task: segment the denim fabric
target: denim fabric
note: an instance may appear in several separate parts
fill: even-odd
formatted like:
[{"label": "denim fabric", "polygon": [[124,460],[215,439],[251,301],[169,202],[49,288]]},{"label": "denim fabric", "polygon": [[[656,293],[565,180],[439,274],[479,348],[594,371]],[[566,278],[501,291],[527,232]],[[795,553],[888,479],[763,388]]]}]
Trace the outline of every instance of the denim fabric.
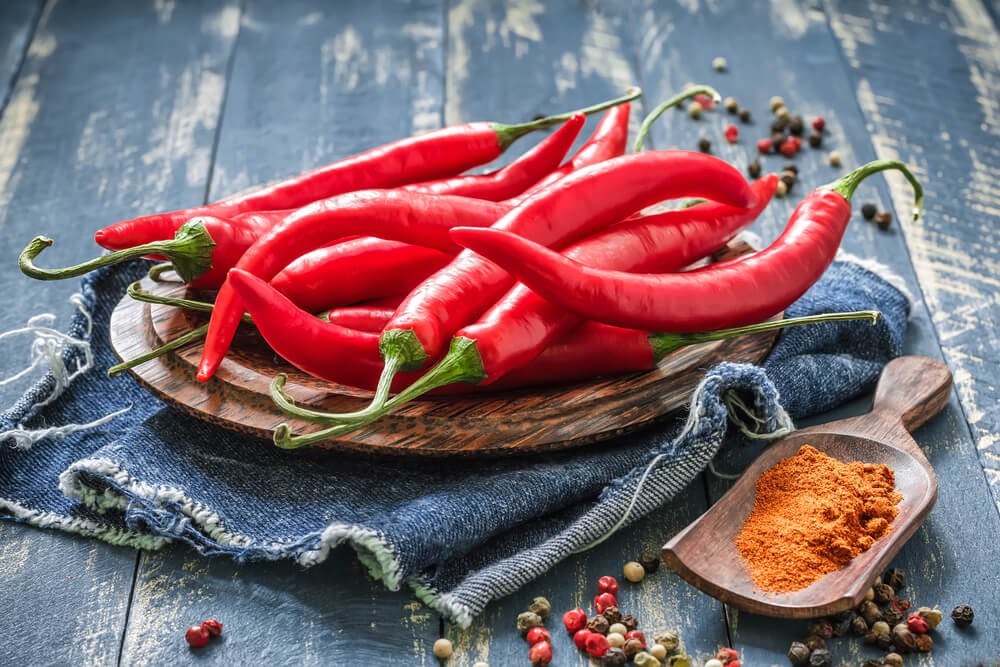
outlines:
[{"label": "denim fabric", "polygon": [[[375,577],[394,589],[407,582],[421,599],[464,626],[492,600],[512,592],[575,551],[652,511],[680,492],[709,464],[723,443],[731,405],[746,406],[736,415],[747,429],[766,435],[790,426],[790,419],[820,412],[870,389],[884,363],[900,354],[909,308],[906,298],[884,280],[856,263],[837,261],[801,300],[788,309],[788,316],[862,309],[882,310],[884,318],[876,327],[862,322],[834,323],[785,331],[763,367],[723,363],[708,372],[696,391],[686,421],[626,435],[612,444],[556,454],[442,465],[436,462],[381,460],[311,450],[283,451],[264,441],[222,430],[167,407],[142,390],[131,377],[109,378],[102,371],[116,362],[108,342],[107,319],[129,283],[147,269],[140,263],[103,270],[83,280],[83,296],[95,322],[91,338],[96,368],[78,378],[58,399],[39,409],[31,407],[52,390],[52,377],[42,380],[0,418],[0,432],[70,423],[83,424],[132,404],[130,410],[101,426],[22,449],[0,442],[0,516],[144,548],[155,548],[171,540],[181,540],[206,555],[225,555],[239,561],[291,558],[306,566],[321,561],[334,545],[350,543]],[[85,335],[86,319],[78,315],[69,332],[78,337]],[[73,366],[77,352],[66,352],[66,364]]]}]

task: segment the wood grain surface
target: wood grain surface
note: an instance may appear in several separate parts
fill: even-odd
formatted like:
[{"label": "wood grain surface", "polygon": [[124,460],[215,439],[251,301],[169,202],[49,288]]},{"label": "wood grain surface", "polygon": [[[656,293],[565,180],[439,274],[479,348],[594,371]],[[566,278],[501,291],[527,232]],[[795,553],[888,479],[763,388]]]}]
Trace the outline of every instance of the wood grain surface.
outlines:
[{"label": "wood grain surface", "polygon": [[[14,268],[13,253],[40,230],[56,237],[52,265],[94,255],[90,232],[100,224],[150,211],[196,204],[423,129],[468,120],[514,121],[607,97],[638,81],[648,93],[635,115],[689,81],[708,82],[752,109],[754,120],[735,145],[721,139],[728,115],[712,111],[695,123],[677,112],[653,126],[652,146],[694,148],[701,137],[712,140],[712,151],[742,167],[754,157],[753,140],[768,133],[767,97],[783,94],[793,112],[827,118],[826,148],[839,150],[846,166],[877,157],[899,157],[914,165],[928,192],[927,213],[919,223],[902,222],[885,234],[858,219],[844,239],[848,252],[884,263],[901,277],[916,302],[905,351],[945,359],[955,373],[956,389],[943,413],[914,434],[941,480],[936,508],[893,562],[911,575],[906,594],[918,605],[972,604],[980,620],[1000,617],[998,572],[988,555],[1000,544],[997,333],[1000,266],[997,253],[998,91],[997,6],[974,0],[876,2],[872,0],[792,0],[766,3],[714,2],[441,1],[375,2],[107,2],[10,0],[0,4],[0,86],[7,101],[0,116],[0,226],[11,245],[0,270],[8,301],[0,313],[0,330],[11,329],[42,310],[68,321],[73,283],[26,283]],[[350,554],[338,553],[321,570],[293,573],[279,565],[248,567],[198,558],[182,546],[140,556],[136,577],[134,552],[4,522],[0,527],[0,627],[23,642],[0,642],[2,664],[234,664],[266,655],[279,664],[340,664],[387,659],[399,664],[436,664],[428,649],[440,632],[456,640],[455,666],[486,659],[494,666],[526,662],[526,648],[512,622],[534,594],[548,595],[559,610],[589,600],[596,576],[620,573],[622,563],[663,543],[723,493],[727,483],[710,476],[660,511],[493,605],[466,631],[445,625],[407,594],[382,591],[360,577]],[[702,659],[726,643],[739,649],[746,665],[786,664],[787,644],[806,635],[803,621],[780,621],[724,608],[664,569],[620,594],[629,610],[656,628],[678,628],[691,652]],[[947,621],[938,629],[934,654],[910,660],[919,665],[996,664],[1000,658],[983,627],[959,632]],[[826,151],[805,151],[795,158],[801,177],[790,197],[773,202],[754,229],[766,242],[776,237],[800,195],[842,173],[826,164]],[[177,629],[213,614],[228,622],[225,640],[200,655],[187,650]],[[876,177],[862,185],[855,198],[903,213],[911,195],[903,181]],[[848,640],[833,643],[835,664],[857,664],[880,653]],[[562,632],[552,634],[558,664],[588,665]],[[728,449],[716,467],[737,471],[757,452],[752,447]],[[12,344],[0,358],[4,377],[24,367],[25,349]],[[870,400],[864,397],[815,420],[828,421],[865,412]],[[729,58],[729,72],[719,75],[710,68],[716,54]],[[28,621],[55,617],[64,633]],[[25,386],[0,387],[6,405]],[[764,169],[779,169],[787,160],[768,156]]]}]

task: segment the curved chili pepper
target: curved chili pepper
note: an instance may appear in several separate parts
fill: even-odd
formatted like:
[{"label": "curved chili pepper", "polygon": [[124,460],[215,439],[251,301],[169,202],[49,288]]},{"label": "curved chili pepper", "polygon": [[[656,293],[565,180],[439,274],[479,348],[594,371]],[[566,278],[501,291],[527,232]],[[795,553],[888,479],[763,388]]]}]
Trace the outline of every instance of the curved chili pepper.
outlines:
[{"label": "curved chili pepper", "polygon": [[901,170],[914,187],[917,216],[922,205],[922,188],[905,164],[897,161],[874,161],[807,195],[793,213],[782,235],[769,248],[735,261],[690,272],[669,275],[633,274],[588,267],[551,251],[541,245],[499,229],[453,229],[455,240],[508,270],[533,291],[581,317],[630,328],[686,332],[730,327],[761,321],[777,313],[800,297],[819,278],[833,260],[851,216],[850,198],[858,184],[870,174],[887,169]]},{"label": "curved chili pepper", "polygon": [[306,311],[317,312],[322,309],[353,304],[361,301],[407,292],[450,261],[455,254],[399,242],[368,237],[353,240],[312,251],[294,260],[270,281],[273,286]]},{"label": "curved chili pepper", "polygon": [[332,324],[361,331],[380,333],[396,309],[388,307],[353,306],[331,309],[324,318]]},{"label": "curved chili pepper", "polygon": [[[447,250],[457,248],[447,235],[449,228],[465,224],[489,226],[510,209],[508,205],[460,197],[431,195],[393,190],[374,190],[350,193],[320,201],[298,210],[250,247],[235,265],[268,281],[296,258],[342,236],[360,233]],[[243,305],[226,281],[220,288],[209,326],[209,331],[197,376],[200,381],[207,381],[221,362],[234,335]]]},{"label": "curved chili pepper", "polygon": [[[739,172],[722,160],[700,153],[677,151],[652,151],[617,158],[587,167],[556,182],[546,191],[528,199],[496,223],[494,228],[524,235],[546,245],[562,246],[662,200],[686,196],[702,196],[734,206],[747,207],[754,204],[754,193]],[[382,336],[380,348],[387,365],[375,400],[364,412],[377,411],[388,394],[387,386],[396,370],[416,371],[429,359],[441,353],[448,338],[457,330],[477,317],[515,282],[510,274],[474,253],[462,252],[450,263],[417,287],[399,307]]]},{"label": "curved chili pepper", "polygon": [[353,191],[393,187],[452,176],[496,159],[517,139],[530,132],[563,123],[578,113],[588,115],[635,99],[641,95],[641,89],[632,86],[622,97],[579,110],[514,125],[486,122],[479,122],[450,127],[393,142],[303,174],[248,193],[234,196],[209,205],[137,218],[113,224],[95,233],[95,241],[105,248],[117,250],[172,237],[176,230],[189,219],[200,216],[231,217],[242,212],[298,208],[319,200]]},{"label": "curved chili pepper", "polygon": [[[757,218],[774,195],[778,181],[777,176],[771,174],[750,186],[757,203],[751,208],[742,208],[707,202],[690,208],[635,218],[608,228],[567,248],[562,254],[587,265],[626,271],[676,271],[716,251]],[[513,369],[526,365],[580,323],[580,318],[546,300],[520,284],[514,287],[474,323],[461,328],[454,334],[449,352],[419,380],[426,392],[455,382],[463,382],[485,386],[493,383]],[[328,419],[356,419],[359,413],[343,415],[328,415]]]},{"label": "curved chili pepper", "polygon": [[428,193],[457,195],[492,201],[501,201],[516,196],[555,170],[574,142],[586,119],[585,114],[575,114],[559,129],[543,141],[511,163],[493,172],[479,175],[464,175],[401,186],[403,190]]}]

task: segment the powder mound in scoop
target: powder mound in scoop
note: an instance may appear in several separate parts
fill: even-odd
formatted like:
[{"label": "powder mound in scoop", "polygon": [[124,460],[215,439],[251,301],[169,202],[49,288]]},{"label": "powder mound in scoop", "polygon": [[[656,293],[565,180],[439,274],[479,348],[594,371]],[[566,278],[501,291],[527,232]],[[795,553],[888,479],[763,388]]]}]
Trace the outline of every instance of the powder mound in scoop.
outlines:
[{"label": "powder mound in scoop", "polygon": [[754,508],[735,541],[756,586],[765,591],[790,592],[804,588],[831,572],[841,568],[891,530],[902,496],[895,492],[894,473],[888,466],[858,462],[843,463],[806,444],[793,456],[782,460],[760,476],[756,484],[756,498]]}]

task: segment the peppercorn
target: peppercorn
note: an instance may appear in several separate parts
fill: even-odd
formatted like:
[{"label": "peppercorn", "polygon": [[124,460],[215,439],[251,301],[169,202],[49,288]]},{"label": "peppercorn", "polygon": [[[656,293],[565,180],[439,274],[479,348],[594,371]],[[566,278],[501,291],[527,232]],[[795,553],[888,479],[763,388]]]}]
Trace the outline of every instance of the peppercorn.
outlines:
[{"label": "peppercorn", "polygon": [[586,626],[587,618],[585,612],[581,609],[577,608],[564,613],[563,618],[563,623],[568,633],[572,635]]},{"label": "peppercorn", "polygon": [[940,623],[943,617],[942,612],[938,609],[933,609],[926,607],[919,607],[915,613],[925,620],[930,630],[934,630]]},{"label": "peppercorn", "polygon": [[880,230],[887,230],[891,225],[893,217],[890,211],[880,211],[874,216],[874,220]]},{"label": "peppercorn", "polygon": [[772,122],[770,126],[771,133],[777,133],[782,132],[787,128],[789,122],[787,118],[778,118]]},{"label": "peppercorn", "polygon": [[749,123],[751,119],[751,112],[746,108],[741,108],[738,114],[740,121],[744,123]]},{"label": "peppercorn", "polygon": [[[874,589],[870,587],[865,594],[864,601],[874,601]],[[859,611],[860,613],[860,608],[863,604],[859,606]]]},{"label": "peppercorn", "polygon": [[910,653],[916,650],[915,636],[907,629],[905,627],[894,629],[892,637],[892,641],[898,653]]},{"label": "peppercorn", "polygon": [[585,628],[582,628],[573,635],[573,641],[579,650],[585,650],[586,646],[586,641],[593,633],[589,630]]},{"label": "peppercorn", "polygon": [[695,96],[694,100],[702,106],[706,110],[710,110],[715,106],[715,102],[713,97],[705,93],[700,93]]},{"label": "peppercorn", "polygon": [[923,634],[929,631],[929,625],[919,614],[911,614],[907,619],[906,625],[909,631],[915,634]]},{"label": "peppercorn", "polygon": [[223,626],[218,620],[210,619],[203,622],[202,626],[213,638],[221,635],[223,630]]},{"label": "peppercorn", "polygon": [[775,116],[780,119],[790,120],[790,113],[784,105],[774,110]]},{"label": "peppercorn", "polygon": [[769,101],[769,106],[772,111],[774,111],[785,104],[783,98],[779,96],[772,96]]},{"label": "peppercorn", "polygon": [[646,646],[646,639],[644,633],[637,630],[630,630],[626,635],[626,639],[638,639],[642,644],[643,648],[647,647]]},{"label": "peppercorn", "polygon": [[627,639],[622,648],[627,658],[631,661],[643,648],[642,643],[637,639]]},{"label": "peppercorn", "polygon": [[822,133],[825,126],[825,122],[824,118],[820,117],[816,117],[812,122],[812,126],[817,133]]},{"label": "peppercorn", "polygon": [[790,647],[787,654],[789,660],[794,667],[801,667],[804,665],[808,664],[809,658],[812,651],[804,644],[800,642],[793,642]]},{"label": "peppercorn", "polygon": [[792,157],[797,153],[799,146],[796,142],[790,140],[790,139],[783,142],[779,148],[779,152],[784,156],[788,158]]},{"label": "peppercorn", "polygon": [[529,659],[533,667],[544,667],[551,662],[553,655],[552,648],[549,642],[543,641],[532,646],[529,652]]},{"label": "peppercorn", "polygon": [[678,647],[680,642],[678,634],[671,630],[669,630],[654,636],[654,642],[663,646],[669,652],[676,650]]},{"label": "peppercorn", "polygon": [[608,633],[610,624],[606,617],[599,614],[590,619],[587,625],[587,629],[594,633],[605,635]]},{"label": "peppercorn", "polygon": [[756,145],[758,152],[762,154],[766,154],[770,152],[773,147],[773,143],[771,139],[765,138],[757,140]]},{"label": "peppercorn", "polygon": [[812,651],[818,649],[825,648],[825,640],[821,637],[817,635],[811,635],[806,638],[804,642],[807,647]]},{"label": "peppercorn", "polygon": [[894,609],[891,606],[881,613],[884,621],[890,625],[890,627],[894,627],[903,620],[903,613]]},{"label": "peppercorn", "polygon": [[473,664],[473,667],[489,667],[488,663],[481,661],[480,661]]},{"label": "peppercorn", "polygon": [[691,658],[684,652],[671,656],[668,661],[669,667],[691,667]]},{"label": "peppercorn", "polygon": [[607,667],[622,667],[628,662],[628,658],[624,653],[621,648],[615,647],[610,647],[603,657],[601,664]]},{"label": "peppercorn", "polygon": [[974,613],[972,608],[967,605],[960,605],[955,607],[951,614],[954,623],[960,627],[965,627],[971,625],[974,619]]},{"label": "peppercorn", "polygon": [[528,610],[537,614],[544,620],[550,615],[552,607],[548,600],[543,597],[535,597],[532,602],[528,607]]},{"label": "peppercorn", "polygon": [[656,553],[646,552],[641,555],[638,561],[642,566],[647,574],[652,574],[658,571],[661,561],[661,559]]},{"label": "peppercorn", "polygon": [[603,656],[610,647],[610,645],[606,637],[600,634],[592,633],[586,638],[585,646],[587,653],[592,656],[599,658]]},{"label": "peppercorn", "polygon": [[725,128],[724,132],[724,136],[726,140],[730,143],[736,143],[739,138],[739,130],[737,126],[732,123]]},{"label": "peppercorn", "polygon": [[877,634],[876,644],[880,649],[884,650],[888,650],[893,644],[892,636],[887,633]]},{"label": "peppercorn", "polygon": [[530,646],[542,641],[551,642],[551,637],[548,631],[544,628],[540,626],[529,629],[525,636],[525,640]]},{"label": "peppercorn", "polygon": [[815,133],[813,133],[808,136],[808,142],[811,147],[816,148],[820,147],[822,143],[822,135]]},{"label": "peppercorn", "polygon": [[901,599],[897,596],[895,596],[892,601],[891,608],[892,608],[901,612],[906,612],[911,606],[911,601],[907,600]]},{"label": "peppercorn", "polygon": [[851,632],[858,636],[865,636],[869,631],[869,626],[862,617],[859,615],[853,618],[851,622]]},{"label": "peppercorn", "polygon": [[433,646],[433,654],[440,659],[445,659],[451,656],[453,651],[453,646],[451,641],[445,638],[441,638],[436,640]]},{"label": "peppercorn", "polygon": [[613,607],[617,607],[617,602],[613,594],[605,592],[595,596],[594,601],[593,601],[595,610],[597,614],[601,614],[608,608]]},{"label": "peppercorn", "polygon": [[876,205],[870,202],[862,205],[861,210],[862,217],[866,220],[872,220],[874,217],[877,211]]},{"label": "peppercorn", "polygon": [[887,634],[891,633],[893,627],[883,620],[877,621],[871,625],[871,630],[878,634]]},{"label": "peppercorn", "polygon": [[789,119],[788,124],[788,129],[791,134],[797,136],[801,136],[804,126],[801,116],[794,116]]},{"label": "peppercorn", "polygon": [[871,626],[877,621],[882,620],[882,614],[877,605],[873,601],[867,600],[859,607],[859,612],[866,622]]},{"label": "peppercorn", "polygon": [[915,640],[916,650],[920,652],[930,652],[933,648],[933,640],[929,634],[920,634],[915,636]]},{"label": "peppercorn", "polygon": [[732,114],[738,113],[739,109],[739,105],[737,101],[734,97],[730,96],[724,99],[724,107],[726,111]]},{"label": "peppercorn", "polygon": [[711,142],[706,138],[701,138],[698,142],[698,146],[700,151],[706,153],[710,152]]},{"label": "peppercorn", "polygon": [[833,630],[832,625],[826,619],[820,619],[811,623],[809,629],[809,634],[818,636],[823,638],[824,640],[831,639],[833,635]]},{"label": "peppercorn", "polygon": [[622,615],[618,607],[614,606],[615,607],[609,607],[604,610],[602,614],[612,625],[619,624],[622,618]]},{"label": "peppercorn", "polygon": [[775,150],[780,150],[780,147],[784,144],[786,140],[786,136],[781,133],[772,133],[771,140],[772,145]]},{"label": "peppercorn", "polygon": [[663,645],[658,643],[654,643],[648,650],[648,652],[659,660],[663,660],[667,657],[668,652],[667,648]]},{"label": "peppercorn", "polygon": [[818,649],[811,652],[808,663],[809,667],[832,667],[832,654],[827,649]]},{"label": "peppercorn", "polygon": [[758,160],[754,159],[747,167],[748,173],[751,178],[755,179],[760,177],[762,169],[760,164]]},{"label": "peppercorn", "polygon": [[628,632],[627,628],[623,624],[619,623],[613,623],[608,629],[608,635],[613,634],[619,634],[623,636]]},{"label": "peppercorn", "polygon": [[610,646],[613,647],[621,648],[624,644],[626,640],[624,636],[617,632],[610,632],[606,635]]},{"label": "peppercorn", "polygon": [[901,655],[897,653],[893,652],[888,654],[887,654],[883,660],[883,663],[888,667],[903,667],[903,660]]},{"label": "peppercorn", "polygon": [[208,641],[210,637],[210,632],[201,625],[198,625],[189,627],[185,634],[185,641],[193,648],[199,648],[204,646]]},{"label": "peppercorn", "polygon": [[720,56],[713,59],[712,62],[712,67],[716,70],[721,72],[726,70],[727,66],[727,62],[726,58]]},{"label": "peppercorn", "polygon": [[875,597],[874,601],[880,604],[886,604],[890,602],[895,595],[895,591],[889,584],[881,583],[873,586]]},{"label": "peppercorn", "polygon": [[788,187],[784,182],[779,180],[777,184],[775,195],[779,197],[784,197],[787,193]]},{"label": "peppercorn", "polygon": [[598,579],[597,590],[599,594],[608,593],[616,596],[619,591],[619,585],[617,581],[614,577],[606,575],[601,577]]},{"label": "peppercorn", "polygon": [[903,590],[906,586],[906,576],[903,570],[899,568],[889,568],[884,574],[882,578],[883,582],[889,585],[897,592]]},{"label": "peppercorn", "polygon": [[795,185],[796,179],[794,175],[790,172],[782,172],[780,178],[781,182],[785,184],[787,190],[789,190]]},{"label": "peppercorn", "polygon": [[879,635],[875,631],[870,631],[865,634],[862,641],[866,644],[872,645],[876,643]]},{"label": "peppercorn", "polygon": [[531,628],[541,626],[543,623],[542,619],[536,612],[526,611],[518,615],[516,622],[516,627],[522,634],[526,634]]},{"label": "peppercorn", "polygon": [[620,621],[623,625],[625,625],[628,631],[632,631],[637,629],[638,625],[638,621],[633,615],[629,614],[622,617]]},{"label": "peppercorn", "polygon": [[828,161],[830,165],[837,167],[841,166],[842,163],[840,154],[836,151],[832,151],[828,157]]},{"label": "peppercorn", "polygon": [[640,583],[645,576],[646,572],[640,563],[632,561],[625,564],[623,570],[623,574],[627,580],[633,583]]},{"label": "peppercorn", "polygon": [[649,654],[648,652],[640,651],[634,656],[633,660],[636,667],[660,667],[661,664],[659,660]]},{"label": "peppercorn", "polygon": [[850,632],[850,627],[853,620],[857,615],[855,612],[848,611],[837,614],[830,618],[833,629],[833,637],[842,637],[846,635]]},{"label": "peppercorn", "polygon": [[862,663],[860,667],[884,667],[884,663],[882,661],[875,659],[870,659]]},{"label": "peppercorn", "polygon": [[696,102],[692,102],[688,105],[687,109],[689,116],[693,119],[698,119],[702,116],[703,108],[700,103]]},{"label": "peppercorn", "polygon": [[716,658],[712,658],[705,662],[704,667],[724,667],[724,663],[720,660]]}]

